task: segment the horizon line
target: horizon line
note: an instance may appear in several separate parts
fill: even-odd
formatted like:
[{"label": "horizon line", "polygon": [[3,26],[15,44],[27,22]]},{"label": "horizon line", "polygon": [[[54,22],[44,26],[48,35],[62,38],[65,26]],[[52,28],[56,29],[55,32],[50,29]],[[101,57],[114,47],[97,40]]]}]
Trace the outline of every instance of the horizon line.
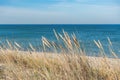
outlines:
[{"label": "horizon line", "polygon": [[120,25],[120,24],[0,24],[1,25]]}]

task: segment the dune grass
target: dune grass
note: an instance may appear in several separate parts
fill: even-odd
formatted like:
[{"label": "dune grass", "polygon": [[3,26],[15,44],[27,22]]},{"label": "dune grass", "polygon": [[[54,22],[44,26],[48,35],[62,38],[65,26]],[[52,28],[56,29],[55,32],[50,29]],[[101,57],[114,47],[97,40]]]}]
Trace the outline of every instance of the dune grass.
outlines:
[{"label": "dune grass", "polygon": [[[7,40],[8,47],[6,49],[6,47],[3,43],[3,45],[0,49],[0,79],[5,80],[119,80],[120,78],[120,61],[116,54],[115,55],[114,50],[111,49],[112,43],[108,37],[109,47],[111,54],[115,57],[113,58],[107,58],[107,56],[105,54],[104,49],[100,41],[99,40],[97,41],[94,40],[95,44],[97,45],[100,50],[99,54],[100,52],[101,57],[93,57],[87,56],[86,57],[85,52],[81,47],[80,43],[77,39],[74,33],[70,36],[68,33],[63,30],[63,35],[62,35],[54,30],[55,35],[58,42],[57,43],[53,41],[49,41],[47,38],[43,37],[42,36],[43,50],[42,52],[37,52],[35,48],[30,44],[30,50],[26,51],[20,51],[21,46],[18,43],[14,42],[14,45],[10,45],[12,44]],[[53,52],[49,52],[48,49],[52,49]]]}]

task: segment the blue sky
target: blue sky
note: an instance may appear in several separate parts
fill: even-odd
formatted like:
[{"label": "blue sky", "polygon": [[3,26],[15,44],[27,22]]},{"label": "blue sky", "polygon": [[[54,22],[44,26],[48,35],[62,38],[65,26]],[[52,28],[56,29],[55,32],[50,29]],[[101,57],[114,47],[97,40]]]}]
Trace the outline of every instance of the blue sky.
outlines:
[{"label": "blue sky", "polygon": [[120,24],[120,0],[0,0],[0,24]]}]

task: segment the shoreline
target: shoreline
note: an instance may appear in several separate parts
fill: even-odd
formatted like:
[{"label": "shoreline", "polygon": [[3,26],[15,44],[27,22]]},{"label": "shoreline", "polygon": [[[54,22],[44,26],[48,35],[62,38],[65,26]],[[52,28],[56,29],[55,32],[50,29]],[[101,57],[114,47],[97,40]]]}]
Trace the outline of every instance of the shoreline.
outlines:
[{"label": "shoreline", "polygon": [[[36,52],[32,51],[34,52],[30,51],[22,51],[8,50],[3,50],[2,53],[8,53],[8,52],[13,54],[16,53],[14,54],[18,53],[17,54],[29,55],[42,56],[53,59],[56,58],[61,58],[61,62],[62,60],[62,56],[64,59],[64,56],[69,56],[78,58],[76,57],[84,57],[82,58],[87,59],[90,64],[91,67],[96,67],[94,68],[102,67],[101,64],[105,64],[106,66],[106,64],[110,67],[116,69],[114,68],[119,69],[120,68],[120,64],[118,63],[120,63],[120,59],[118,58],[113,58],[103,57],[89,56],[84,55],[82,56],[79,54],[71,54],[61,53],[57,54],[59,53],[55,53],[49,52],[51,53],[47,52]],[[1,49],[0,51],[1,53]]]}]

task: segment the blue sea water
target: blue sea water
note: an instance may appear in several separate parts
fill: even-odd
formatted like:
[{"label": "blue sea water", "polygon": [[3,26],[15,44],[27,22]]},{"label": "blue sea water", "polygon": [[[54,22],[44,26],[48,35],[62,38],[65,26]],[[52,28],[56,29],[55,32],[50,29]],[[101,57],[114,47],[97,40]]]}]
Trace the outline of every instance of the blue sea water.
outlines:
[{"label": "blue sea water", "polygon": [[41,44],[41,40],[42,36],[43,36],[52,41],[56,41],[53,31],[54,28],[57,32],[62,33],[63,28],[70,36],[73,32],[76,34],[76,35],[79,41],[84,45],[86,52],[89,52],[89,55],[98,53],[99,50],[93,41],[94,40],[100,40],[103,45],[105,52],[109,54],[108,47],[108,42],[107,38],[108,36],[111,40],[113,45],[113,48],[116,54],[119,55],[120,53],[120,25],[91,25],[93,24],[89,25],[57,25],[59,24],[55,25],[56,24],[52,25],[0,25],[0,44],[2,43],[6,44],[6,39],[12,42],[16,41],[18,43],[25,49],[27,49],[30,42],[38,51],[39,49]]}]

